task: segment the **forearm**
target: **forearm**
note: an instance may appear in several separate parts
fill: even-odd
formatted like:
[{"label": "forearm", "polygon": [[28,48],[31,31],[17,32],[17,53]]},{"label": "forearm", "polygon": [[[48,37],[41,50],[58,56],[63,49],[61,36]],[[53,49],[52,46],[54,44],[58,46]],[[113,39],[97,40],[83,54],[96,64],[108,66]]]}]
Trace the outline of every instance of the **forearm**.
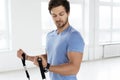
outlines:
[{"label": "forearm", "polygon": [[[34,62],[34,58],[37,56],[31,56],[27,55],[26,58],[26,60]],[[47,54],[44,54],[40,55],[36,55],[39,57],[43,58],[47,60]]]},{"label": "forearm", "polygon": [[26,60],[34,62],[34,60],[35,56],[31,56],[27,55],[26,58]]},{"label": "forearm", "polygon": [[68,75],[76,75],[78,73],[80,66],[78,65],[76,65],[72,63],[65,63],[67,64],[56,65],[58,66],[54,66],[50,65],[52,66],[49,68],[50,71],[55,73],[67,76]]}]

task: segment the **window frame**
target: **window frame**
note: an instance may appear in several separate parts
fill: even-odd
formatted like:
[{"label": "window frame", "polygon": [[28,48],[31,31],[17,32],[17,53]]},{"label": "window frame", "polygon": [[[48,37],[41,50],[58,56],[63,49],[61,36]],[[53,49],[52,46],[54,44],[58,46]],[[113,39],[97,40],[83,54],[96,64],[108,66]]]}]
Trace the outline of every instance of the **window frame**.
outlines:
[{"label": "window frame", "polygon": [[5,24],[6,29],[4,33],[2,34],[5,35],[7,42],[6,41],[7,47],[6,48],[0,49],[0,52],[4,52],[12,50],[12,41],[11,36],[12,38],[12,34],[11,29],[12,31],[11,26],[11,1],[9,0],[4,0],[4,5],[5,3],[4,7],[5,5],[5,20],[6,26]]}]

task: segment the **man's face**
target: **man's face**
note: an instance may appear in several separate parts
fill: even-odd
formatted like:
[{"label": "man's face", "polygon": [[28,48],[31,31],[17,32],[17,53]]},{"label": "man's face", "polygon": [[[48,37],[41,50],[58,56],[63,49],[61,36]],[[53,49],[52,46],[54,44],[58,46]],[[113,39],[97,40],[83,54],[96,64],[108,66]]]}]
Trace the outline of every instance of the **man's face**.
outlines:
[{"label": "man's face", "polygon": [[68,24],[68,19],[69,13],[66,13],[65,8],[63,6],[59,6],[54,8],[51,10],[51,15],[58,29],[59,28],[63,28],[66,24],[67,22]]}]

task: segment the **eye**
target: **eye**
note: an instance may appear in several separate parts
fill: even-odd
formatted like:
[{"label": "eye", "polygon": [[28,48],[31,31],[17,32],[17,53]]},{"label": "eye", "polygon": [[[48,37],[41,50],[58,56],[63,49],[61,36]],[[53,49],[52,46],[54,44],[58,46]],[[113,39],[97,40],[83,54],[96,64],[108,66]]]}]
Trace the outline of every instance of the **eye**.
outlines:
[{"label": "eye", "polygon": [[58,15],[52,14],[52,17],[56,17]]},{"label": "eye", "polygon": [[62,16],[66,13],[62,12],[58,15]]}]

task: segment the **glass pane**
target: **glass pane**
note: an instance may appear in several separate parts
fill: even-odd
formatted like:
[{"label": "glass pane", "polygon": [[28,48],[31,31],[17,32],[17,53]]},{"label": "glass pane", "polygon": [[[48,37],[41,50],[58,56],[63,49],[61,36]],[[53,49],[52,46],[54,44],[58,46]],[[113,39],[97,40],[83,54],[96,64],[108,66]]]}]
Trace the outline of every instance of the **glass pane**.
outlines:
[{"label": "glass pane", "polygon": [[100,6],[99,11],[99,29],[110,29],[111,25],[111,8],[108,6]]},{"label": "glass pane", "polygon": [[110,32],[104,31],[100,31],[99,34],[99,42],[102,43],[110,42],[111,39]]},{"label": "glass pane", "polygon": [[45,47],[46,47],[46,37],[47,33],[43,33],[41,39],[42,37],[42,46]]},{"label": "glass pane", "polygon": [[6,21],[6,11],[5,7],[6,3],[5,5],[5,0],[0,0],[0,50],[7,49],[8,47],[8,33],[6,25],[7,24]]},{"label": "glass pane", "polygon": [[5,49],[9,46],[7,46],[7,42],[5,38],[2,37],[0,40],[0,49],[3,50],[1,49]]},{"label": "glass pane", "polygon": [[48,7],[48,3],[46,2],[41,2],[41,20],[42,24],[41,22],[42,26],[41,24],[43,30],[50,30],[50,31],[56,28],[51,16],[49,13]]},{"label": "glass pane", "polygon": [[[0,30],[4,31],[2,30],[5,30],[5,7],[4,0],[0,0]],[[1,31],[0,31],[0,32],[1,32]]]},{"label": "glass pane", "polygon": [[120,3],[120,0],[113,0],[113,2]]},{"label": "glass pane", "polygon": [[71,8],[69,20],[70,24],[75,28],[82,33],[83,29],[82,22],[83,17],[82,16],[82,8],[81,4],[71,4]]},{"label": "glass pane", "polygon": [[101,1],[106,2],[110,2],[112,0],[98,0]]},{"label": "glass pane", "polygon": [[113,29],[120,29],[120,7],[113,7]]},{"label": "glass pane", "polygon": [[112,35],[112,41],[115,42],[120,42],[120,29],[119,31],[113,32]]}]

